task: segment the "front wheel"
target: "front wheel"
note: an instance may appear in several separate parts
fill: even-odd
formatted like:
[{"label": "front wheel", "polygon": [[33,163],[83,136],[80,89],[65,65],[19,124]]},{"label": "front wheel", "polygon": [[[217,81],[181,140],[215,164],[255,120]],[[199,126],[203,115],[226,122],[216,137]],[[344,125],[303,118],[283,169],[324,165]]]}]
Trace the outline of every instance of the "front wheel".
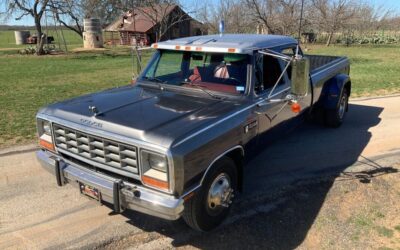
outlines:
[{"label": "front wheel", "polygon": [[331,127],[339,127],[343,122],[346,113],[348,109],[348,98],[349,100],[348,92],[346,88],[344,88],[339,99],[339,101],[335,109],[329,109],[325,110],[325,122],[326,126]]},{"label": "front wheel", "polygon": [[185,207],[183,217],[186,223],[195,230],[202,231],[209,231],[221,224],[228,214],[233,200],[235,190],[237,189],[237,172],[235,164],[229,157],[224,157],[217,161],[205,178],[201,188],[190,200],[185,203]]}]

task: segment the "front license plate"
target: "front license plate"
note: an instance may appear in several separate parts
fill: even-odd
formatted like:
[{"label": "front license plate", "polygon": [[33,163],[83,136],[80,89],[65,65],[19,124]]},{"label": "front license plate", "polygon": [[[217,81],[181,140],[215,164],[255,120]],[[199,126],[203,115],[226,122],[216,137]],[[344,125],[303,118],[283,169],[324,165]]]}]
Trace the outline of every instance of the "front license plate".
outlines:
[{"label": "front license plate", "polygon": [[80,192],[85,195],[100,202],[101,200],[101,194],[98,189],[95,188],[89,185],[79,182]]}]

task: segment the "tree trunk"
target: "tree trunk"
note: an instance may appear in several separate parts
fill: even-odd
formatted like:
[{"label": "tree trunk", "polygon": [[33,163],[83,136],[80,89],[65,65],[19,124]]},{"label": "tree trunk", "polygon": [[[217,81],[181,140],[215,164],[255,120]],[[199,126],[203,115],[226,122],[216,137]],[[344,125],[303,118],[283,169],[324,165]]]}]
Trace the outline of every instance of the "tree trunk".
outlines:
[{"label": "tree trunk", "polygon": [[332,30],[329,34],[328,39],[326,45],[326,46],[330,46],[333,35],[333,31]]},{"label": "tree trunk", "polygon": [[36,55],[43,55],[44,53],[43,47],[44,45],[44,40],[47,39],[42,33],[42,29],[40,21],[38,17],[35,17],[35,24],[37,35],[37,42],[36,51]]}]

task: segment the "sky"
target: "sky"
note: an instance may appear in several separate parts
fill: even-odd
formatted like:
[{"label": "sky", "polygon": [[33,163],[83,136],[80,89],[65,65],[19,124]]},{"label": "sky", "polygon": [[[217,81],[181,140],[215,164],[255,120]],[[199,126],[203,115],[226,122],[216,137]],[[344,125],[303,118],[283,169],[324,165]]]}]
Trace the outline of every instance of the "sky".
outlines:
[{"label": "sky", "polygon": [[[359,0],[362,2],[368,2],[376,6],[381,6],[385,8],[386,9],[390,10],[394,13],[400,14],[400,0]],[[0,19],[0,24],[15,25],[33,25],[33,21],[31,17],[28,16],[24,17],[19,21],[15,20],[15,17],[9,18],[9,19],[5,21]],[[193,10],[193,5],[194,5],[200,1],[197,0],[181,0],[181,2],[185,8],[189,10]],[[208,2],[217,2],[221,0],[219,0],[208,0]],[[0,7],[0,12],[2,12],[1,8],[5,7],[3,6]]]}]

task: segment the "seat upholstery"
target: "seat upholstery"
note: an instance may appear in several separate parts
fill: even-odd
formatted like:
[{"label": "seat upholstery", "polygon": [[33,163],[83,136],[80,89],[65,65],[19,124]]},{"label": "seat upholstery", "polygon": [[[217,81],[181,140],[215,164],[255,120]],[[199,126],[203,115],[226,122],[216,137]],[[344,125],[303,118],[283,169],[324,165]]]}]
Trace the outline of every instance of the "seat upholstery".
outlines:
[{"label": "seat upholstery", "polygon": [[222,65],[224,66],[218,66],[214,73],[214,77],[219,78],[227,79],[229,78],[229,74],[228,69],[226,65]]}]

